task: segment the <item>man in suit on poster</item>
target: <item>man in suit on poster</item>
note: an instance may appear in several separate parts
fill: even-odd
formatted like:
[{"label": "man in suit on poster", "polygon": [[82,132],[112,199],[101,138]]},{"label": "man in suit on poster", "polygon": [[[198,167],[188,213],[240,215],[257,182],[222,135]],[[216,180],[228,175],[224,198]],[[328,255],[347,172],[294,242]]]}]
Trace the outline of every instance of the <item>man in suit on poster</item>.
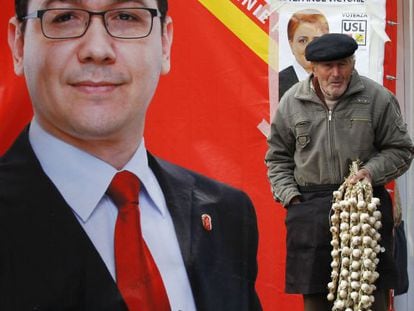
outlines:
[{"label": "man in suit on poster", "polygon": [[169,72],[172,37],[172,20],[167,14],[167,0],[142,0],[126,1],[104,0],[16,0],[16,16],[9,22],[9,43],[13,56],[15,73],[25,76],[33,106],[34,119],[0,160],[0,310],[186,310],[262,310],[255,289],[258,238],[255,212],[249,198],[240,191],[159,159],[146,151],[143,136],[146,111],[155,91],[160,75]]}]

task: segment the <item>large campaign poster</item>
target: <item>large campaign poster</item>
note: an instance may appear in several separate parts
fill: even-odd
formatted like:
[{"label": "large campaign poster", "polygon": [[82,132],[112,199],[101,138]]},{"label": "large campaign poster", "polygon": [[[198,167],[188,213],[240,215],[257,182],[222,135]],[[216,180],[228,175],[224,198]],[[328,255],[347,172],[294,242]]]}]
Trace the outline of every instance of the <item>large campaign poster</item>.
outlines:
[{"label": "large campaign poster", "polygon": [[[258,279],[256,285],[264,310],[276,311],[285,310],[298,311],[304,309],[300,295],[284,295],[285,233],[285,209],[273,200],[267,179],[264,156],[267,149],[266,136],[271,113],[277,105],[278,72],[293,62],[293,58],[286,37],[286,24],[293,13],[302,9],[317,9],[327,16],[331,32],[349,31],[360,43],[359,51],[365,53],[357,62],[359,69],[381,81],[383,55],[377,43],[383,46],[387,38],[383,36],[385,0],[312,0],[273,1],[269,0],[170,0],[169,5],[174,24],[174,39],[172,51],[172,68],[168,75],[161,78],[160,84],[148,113],[145,132],[146,146],[156,155],[244,190],[250,196],[255,206],[259,225]],[[0,155],[4,152],[18,134],[31,119],[32,113],[24,79],[15,77],[7,43],[7,21],[13,14],[13,0],[6,0],[0,13]],[[379,36],[376,44],[372,40],[374,31]],[[369,28],[377,22],[379,27]]]}]

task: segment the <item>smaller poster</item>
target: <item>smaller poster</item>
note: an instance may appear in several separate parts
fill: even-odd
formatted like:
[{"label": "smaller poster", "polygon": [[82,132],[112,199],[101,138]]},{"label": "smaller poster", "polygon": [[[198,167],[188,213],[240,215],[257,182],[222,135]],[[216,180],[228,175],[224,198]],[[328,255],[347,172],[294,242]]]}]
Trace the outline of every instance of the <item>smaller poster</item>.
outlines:
[{"label": "smaller poster", "polygon": [[[310,63],[305,60],[305,48],[309,42],[325,33],[342,33],[353,37],[359,45],[356,54],[356,68],[360,74],[368,77],[382,84],[383,78],[384,45],[388,38],[385,32],[385,0],[286,0],[282,1],[274,1],[271,5],[278,5],[278,24],[270,30],[278,32],[279,49],[278,53],[279,67],[279,79],[288,79],[280,83],[294,83],[307,77],[311,70]],[[278,90],[282,93],[287,90],[287,85],[285,88]]]}]

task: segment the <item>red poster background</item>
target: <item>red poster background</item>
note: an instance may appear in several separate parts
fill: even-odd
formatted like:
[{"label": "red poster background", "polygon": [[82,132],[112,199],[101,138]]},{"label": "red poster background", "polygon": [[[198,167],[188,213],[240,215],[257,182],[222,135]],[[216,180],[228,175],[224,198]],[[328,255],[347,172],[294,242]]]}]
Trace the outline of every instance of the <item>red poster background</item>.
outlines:
[{"label": "red poster background", "polygon": [[[257,287],[264,309],[278,311],[303,309],[300,296],[283,294],[284,280],[285,244],[284,209],[273,201],[266,176],[266,170],[263,160],[267,148],[265,138],[257,128],[260,121],[269,117],[268,81],[268,66],[262,61],[196,0],[170,1],[170,13],[174,21],[174,38],[171,73],[161,79],[160,86],[148,113],[145,136],[147,147],[154,153],[164,158],[245,190],[254,202],[257,211],[260,240],[258,257],[259,269]],[[13,13],[13,3],[9,0],[2,4],[0,19],[0,154],[4,152],[31,117],[32,112],[23,79],[15,77],[7,45],[7,21]],[[396,31],[390,30],[392,44],[387,44],[385,74],[395,73]],[[396,4],[388,0],[387,11],[396,21]]]}]

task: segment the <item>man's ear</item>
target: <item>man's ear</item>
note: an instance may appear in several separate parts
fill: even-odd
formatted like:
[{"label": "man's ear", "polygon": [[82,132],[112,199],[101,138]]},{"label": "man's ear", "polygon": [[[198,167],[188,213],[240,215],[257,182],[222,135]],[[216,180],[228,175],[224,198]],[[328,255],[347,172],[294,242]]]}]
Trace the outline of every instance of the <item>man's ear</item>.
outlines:
[{"label": "man's ear", "polygon": [[12,17],[9,21],[8,28],[8,42],[12,55],[15,73],[20,76],[24,74],[23,63],[23,56],[24,38],[24,34],[21,29],[21,25],[19,21],[18,21],[16,17]]},{"label": "man's ear", "polygon": [[162,39],[162,68],[161,72],[162,74],[166,74],[170,71],[171,61],[170,63],[171,53],[171,49],[173,38],[173,25],[171,17],[167,16],[166,16],[162,28],[163,26]]}]

